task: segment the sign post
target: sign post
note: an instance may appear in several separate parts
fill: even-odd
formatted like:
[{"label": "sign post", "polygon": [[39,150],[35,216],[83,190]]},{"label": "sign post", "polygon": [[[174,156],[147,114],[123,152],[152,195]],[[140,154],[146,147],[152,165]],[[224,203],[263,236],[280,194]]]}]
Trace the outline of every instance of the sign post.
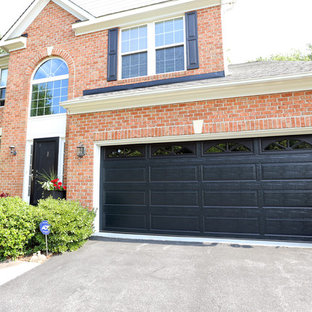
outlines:
[{"label": "sign post", "polygon": [[46,256],[48,256],[48,242],[47,237],[50,233],[50,226],[52,226],[48,223],[49,222],[45,220],[40,223],[40,231],[45,235],[46,247]]}]

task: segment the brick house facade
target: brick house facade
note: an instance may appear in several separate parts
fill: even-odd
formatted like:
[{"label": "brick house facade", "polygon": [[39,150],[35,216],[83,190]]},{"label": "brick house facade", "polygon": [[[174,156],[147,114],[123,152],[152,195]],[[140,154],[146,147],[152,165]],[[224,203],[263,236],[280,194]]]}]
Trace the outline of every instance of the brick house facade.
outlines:
[{"label": "brick house facade", "polygon": [[[281,188],[277,198],[287,189],[305,194],[312,184],[311,180],[312,153],[311,131],[312,127],[312,64],[251,64],[226,66],[224,62],[222,39],[222,7],[220,1],[189,1],[186,6],[183,1],[176,1],[172,7],[165,7],[161,1],[150,1],[142,8],[133,6],[124,12],[115,12],[102,16],[91,16],[87,9],[67,1],[37,1],[33,3],[16,24],[1,40],[1,45],[10,55],[0,57],[0,69],[8,68],[5,103],[0,109],[1,146],[0,157],[0,190],[30,200],[33,192],[32,172],[34,168],[33,154],[34,144],[46,138],[57,138],[58,174],[67,186],[67,199],[79,199],[85,206],[98,208],[96,230],[107,230],[204,235],[307,239],[312,237],[309,204],[289,198],[293,210],[292,217],[286,204],[268,196],[268,192],[278,189],[277,184],[270,185],[266,194],[267,180],[276,180],[281,184],[290,181]],[[178,62],[178,49],[183,48],[184,69],[161,74],[149,69],[152,60],[157,60],[161,52],[154,46],[141,49],[137,54],[147,54],[147,74],[123,78],[122,62],[133,61],[131,54],[122,54],[122,31],[139,26],[150,35],[156,22],[163,27],[175,20],[183,21],[184,36],[181,45],[170,44],[162,50],[174,49],[175,67]],[[60,104],[67,109],[67,114],[32,115],[32,91],[35,84],[35,74],[47,60],[63,60],[68,66],[68,97]],[[254,176],[247,178],[241,173],[240,185],[254,179],[255,189],[243,186],[237,189],[231,187],[239,180],[227,177],[223,169],[206,181],[215,181],[222,174],[221,181],[229,181],[213,192],[209,184],[205,184],[205,168],[210,168],[209,161],[222,169],[233,162],[234,172],[239,162],[242,171],[255,170]],[[195,39],[198,53],[196,68],[186,69],[191,52],[186,38],[187,14],[196,11],[197,34]],[[176,153],[174,149],[184,149],[189,144],[195,147],[189,153],[202,161],[194,184],[186,188],[185,181],[194,180],[192,174],[183,180],[177,171],[186,171],[194,165],[182,152]],[[108,82],[109,31],[118,28],[118,50],[115,61],[115,78]],[[182,199],[187,203],[183,205],[168,194],[193,194],[195,184],[200,186],[204,195]],[[116,176],[128,176],[133,165],[133,184],[144,166],[145,175],[139,187],[132,189],[129,181]],[[152,176],[155,167],[164,168],[164,187],[161,191]],[[279,176],[265,177],[266,167],[285,161]],[[235,194],[224,204],[207,205],[205,197],[225,197]],[[132,146],[138,146],[139,160],[127,159]],[[295,163],[302,175],[284,174]],[[173,154],[182,157],[180,161],[169,158],[165,148],[172,148]],[[84,157],[77,157],[77,147],[81,143],[87,152]],[[124,198],[114,199],[119,190],[120,194],[132,194],[126,204]],[[199,133],[194,133],[194,124],[203,120],[203,126]],[[263,145],[268,139],[269,157],[259,160],[266,151]],[[225,159],[237,144],[242,145],[231,158]],[[243,152],[255,153],[244,162]],[[14,145],[18,155],[13,156],[8,147]],[[212,219],[219,225],[207,231]],[[172,185],[165,185],[166,180],[182,187],[177,189]],[[142,147],[149,155],[146,160],[140,151]],[[173,203],[171,207],[163,203],[164,198]],[[138,190],[142,188],[145,193],[143,200]],[[170,176],[165,175],[171,170],[177,170]],[[257,214],[248,206],[257,207]],[[290,186],[295,181],[299,182],[296,187]],[[189,211],[195,206],[196,214]],[[278,157],[272,151],[282,153]],[[164,58],[166,63],[170,68],[170,62]],[[153,155],[154,146],[159,147]],[[120,185],[114,189],[116,180]],[[243,210],[244,201],[249,202]],[[241,201],[235,199],[238,193]],[[181,206],[181,214],[176,211]],[[256,146],[264,149],[259,152]],[[229,212],[231,208],[237,215]],[[113,206],[118,212],[112,212]],[[214,212],[218,208],[221,214]]]}]

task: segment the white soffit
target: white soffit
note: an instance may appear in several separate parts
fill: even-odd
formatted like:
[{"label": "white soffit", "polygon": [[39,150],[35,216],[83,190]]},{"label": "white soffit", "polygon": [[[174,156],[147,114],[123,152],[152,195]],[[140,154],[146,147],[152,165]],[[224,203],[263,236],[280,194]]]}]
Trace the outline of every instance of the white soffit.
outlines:
[{"label": "white soffit", "polygon": [[10,52],[26,48],[27,42],[27,38],[25,37],[17,37],[19,38],[10,39],[3,41],[2,39],[0,42],[0,47],[4,49],[5,51]]},{"label": "white soffit", "polygon": [[0,68],[3,68],[8,66],[9,62],[9,54],[4,54],[6,55],[0,55]]},{"label": "white soffit", "polygon": [[[9,30],[4,36],[0,42],[0,46],[2,46],[6,40],[15,38],[20,37],[23,33],[34,20],[51,0],[36,0],[31,3],[31,5],[27,9]],[[78,19],[83,20],[93,19],[95,17],[89,13],[78,6],[71,1],[67,0],[52,0],[54,2],[61,7],[73,15]]]},{"label": "white soffit", "polygon": [[76,35],[80,35],[95,32],[101,30],[117,27],[124,27],[147,22],[155,20],[175,16],[190,11],[213,6],[220,5],[222,0],[177,0],[173,1],[168,1],[138,8],[124,11],[122,11],[96,18],[92,20],[81,22],[72,25]]},{"label": "white soffit", "polygon": [[147,88],[135,90],[115,92],[82,97],[63,102],[61,106],[68,110],[68,114],[74,114],[116,110],[161,105],[192,102],[206,100],[210,100],[239,97],[288,92],[304,91],[312,89],[312,74],[307,74],[268,78],[229,82],[216,82],[213,84],[197,84],[189,85],[173,84],[169,87],[165,88]]}]

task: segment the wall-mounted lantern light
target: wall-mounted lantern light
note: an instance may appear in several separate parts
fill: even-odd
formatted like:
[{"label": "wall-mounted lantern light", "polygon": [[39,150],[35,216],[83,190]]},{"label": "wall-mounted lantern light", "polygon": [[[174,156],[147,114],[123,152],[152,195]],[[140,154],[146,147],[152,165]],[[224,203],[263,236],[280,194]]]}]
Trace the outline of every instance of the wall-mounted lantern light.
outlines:
[{"label": "wall-mounted lantern light", "polygon": [[86,151],[85,147],[81,142],[77,147],[77,156],[80,158],[84,157],[86,153]]},{"label": "wall-mounted lantern light", "polygon": [[16,148],[16,147],[12,145],[13,146],[9,146],[10,151],[11,155],[16,156],[17,153]]}]

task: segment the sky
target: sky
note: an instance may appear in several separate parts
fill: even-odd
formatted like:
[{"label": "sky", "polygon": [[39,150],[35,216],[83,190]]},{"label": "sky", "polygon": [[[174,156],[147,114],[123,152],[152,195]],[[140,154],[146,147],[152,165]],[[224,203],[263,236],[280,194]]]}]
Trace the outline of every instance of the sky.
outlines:
[{"label": "sky", "polygon": [[[308,42],[312,44],[312,20],[311,16],[312,8],[312,0],[223,0],[224,3],[231,3],[233,4],[223,4],[224,14],[223,24],[224,46],[227,58],[230,63],[240,63],[254,60],[258,57],[265,57],[275,54],[285,54],[290,53],[293,49],[306,50]],[[29,5],[32,0],[0,0],[2,2],[0,14],[0,34],[4,34]]]}]

